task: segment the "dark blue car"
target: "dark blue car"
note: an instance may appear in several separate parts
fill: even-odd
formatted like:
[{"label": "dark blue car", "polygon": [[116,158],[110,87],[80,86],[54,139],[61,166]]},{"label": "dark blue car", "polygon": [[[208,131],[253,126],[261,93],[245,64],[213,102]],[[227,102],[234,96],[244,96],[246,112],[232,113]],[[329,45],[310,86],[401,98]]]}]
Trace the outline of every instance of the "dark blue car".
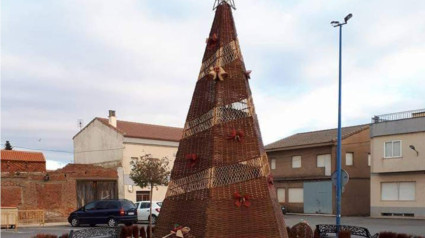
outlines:
[{"label": "dark blue car", "polygon": [[70,214],[68,218],[68,222],[74,227],[78,226],[82,224],[89,224],[90,226],[94,226],[97,224],[106,224],[111,227],[117,226],[119,223],[123,223],[127,225],[133,224],[137,222],[137,211],[136,207],[134,203],[125,199],[120,200],[104,200],[94,201],[89,203],[75,211]]}]

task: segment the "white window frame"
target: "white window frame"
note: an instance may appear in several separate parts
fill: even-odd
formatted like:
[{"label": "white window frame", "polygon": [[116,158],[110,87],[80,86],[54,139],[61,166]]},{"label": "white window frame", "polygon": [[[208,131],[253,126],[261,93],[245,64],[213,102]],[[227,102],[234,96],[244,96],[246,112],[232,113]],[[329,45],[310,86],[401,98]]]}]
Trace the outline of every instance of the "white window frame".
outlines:
[{"label": "white window frame", "polygon": [[[325,168],[325,176],[331,176],[331,172],[332,156],[331,154],[321,154],[316,156],[316,164],[317,168]],[[319,157],[322,156],[322,157],[327,156],[324,158],[328,158],[328,160],[324,159],[323,164],[324,165],[319,165]]]},{"label": "white window frame", "polygon": [[[291,203],[304,203],[304,198],[303,194],[304,192],[304,188],[289,188],[288,191],[288,202]],[[293,191],[302,192],[296,195],[300,195],[299,199],[293,200],[294,198],[294,194],[290,192]]]},{"label": "white window frame", "polygon": [[270,162],[270,166],[272,170],[275,170],[276,168],[276,159],[271,159]]},{"label": "white window frame", "polygon": [[[302,166],[302,157],[300,156],[292,156],[292,168],[301,168]],[[298,161],[295,160],[294,162],[294,159],[298,159],[299,157],[299,165],[296,164]],[[295,166],[294,164],[295,161]]]},{"label": "white window frame", "polygon": [[[352,152],[346,152],[345,159],[345,165],[348,166],[354,166],[354,153]],[[348,164],[348,156],[346,155],[350,155],[348,154],[352,155],[351,160],[351,164]]]},{"label": "white window frame", "polygon": [[[285,203],[286,201],[286,188],[276,188],[276,191],[279,204],[280,203]],[[281,193],[278,192],[281,191]]]},{"label": "white window frame", "polygon": [[[416,201],[416,181],[399,181],[397,182],[381,182],[381,189],[380,193],[381,201]],[[383,192],[382,194],[384,184],[393,184],[396,186],[397,192],[396,190],[397,195],[397,199],[383,199]],[[401,194],[400,187],[401,184],[412,184],[414,185],[414,189],[413,194],[414,198],[412,199],[401,199],[401,196],[403,196],[403,194]]]},{"label": "white window frame", "polygon": [[[384,158],[402,158],[402,140],[393,140],[389,141],[385,141],[384,144]],[[394,142],[399,142],[400,144],[400,155],[398,156],[394,156]],[[391,143],[392,147],[391,145],[392,152],[391,150],[391,156],[387,156],[386,153],[386,145],[387,143]]]}]

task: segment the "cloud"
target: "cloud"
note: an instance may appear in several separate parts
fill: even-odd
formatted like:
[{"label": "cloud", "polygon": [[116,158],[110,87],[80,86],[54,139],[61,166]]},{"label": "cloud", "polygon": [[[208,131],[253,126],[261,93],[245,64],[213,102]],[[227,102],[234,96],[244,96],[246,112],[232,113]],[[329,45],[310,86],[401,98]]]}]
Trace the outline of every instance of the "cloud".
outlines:
[{"label": "cloud", "polygon": [[[198,75],[207,36],[213,19],[212,2],[191,0],[175,1],[164,0],[150,1],[123,0],[119,2],[110,0],[45,1],[30,4],[22,0],[2,3],[2,141],[9,140],[20,147],[69,151],[73,151],[72,138],[78,131],[77,120],[82,119],[86,124],[98,115],[106,118],[108,109],[115,109],[119,119],[174,126],[183,126]],[[234,13],[240,42],[247,67],[253,70],[250,82],[265,144],[301,131],[336,127],[337,112],[338,48],[338,30],[328,25],[331,20],[341,20],[350,11],[355,16],[343,30],[343,125],[350,125],[368,123],[373,115],[421,108],[425,104],[423,83],[425,50],[423,40],[425,36],[424,1],[372,1],[367,2],[349,1],[332,2],[326,1],[261,1],[236,1],[237,9]],[[48,160],[64,163],[73,159],[71,153],[46,153]]]}]

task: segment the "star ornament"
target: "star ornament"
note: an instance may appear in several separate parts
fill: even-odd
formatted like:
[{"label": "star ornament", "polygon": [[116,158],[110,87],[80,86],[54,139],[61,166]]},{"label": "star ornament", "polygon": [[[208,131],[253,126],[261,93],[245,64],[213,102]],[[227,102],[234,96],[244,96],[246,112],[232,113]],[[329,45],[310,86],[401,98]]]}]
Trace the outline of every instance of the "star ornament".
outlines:
[{"label": "star ornament", "polygon": [[228,73],[220,66],[216,66],[214,67],[210,67],[210,70],[209,75],[211,75],[213,79],[213,80],[224,81],[224,80],[228,75]]}]

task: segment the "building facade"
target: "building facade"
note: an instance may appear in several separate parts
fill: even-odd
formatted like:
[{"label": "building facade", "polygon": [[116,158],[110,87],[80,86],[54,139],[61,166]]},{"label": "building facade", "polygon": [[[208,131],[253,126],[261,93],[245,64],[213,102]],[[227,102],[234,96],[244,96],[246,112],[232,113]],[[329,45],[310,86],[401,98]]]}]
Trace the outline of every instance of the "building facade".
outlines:
[{"label": "building facade", "polygon": [[380,217],[392,216],[425,218],[425,113],[425,109],[421,110],[375,116],[372,120],[370,135],[371,137],[371,153],[372,157],[371,176],[371,216]]},{"label": "building facade", "polygon": [[[170,161],[170,168],[173,164],[182,132],[182,128],[169,127],[117,120],[114,111],[109,111],[109,119],[103,118],[95,118],[90,123],[74,136],[74,162],[84,164],[94,164],[109,168],[116,168],[118,173],[118,197],[128,199],[134,201],[149,200],[149,188],[141,188],[135,185],[130,178],[131,169],[130,164],[131,160],[150,153],[153,158],[162,158],[167,157]],[[160,186],[158,190],[154,190],[153,197],[154,200],[163,200],[167,189],[167,186]]]},{"label": "building facade", "polygon": [[[337,129],[317,131],[296,134],[270,144],[266,146],[272,173],[273,174],[279,202],[290,212],[300,213],[335,214],[336,210],[336,192],[331,180],[331,175],[336,169],[336,147]],[[342,215],[369,215],[370,181],[369,153],[370,149],[369,126],[364,125],[342,128],[342,167],[350,176],[349,182],[344,188],[342,196]]]}]

